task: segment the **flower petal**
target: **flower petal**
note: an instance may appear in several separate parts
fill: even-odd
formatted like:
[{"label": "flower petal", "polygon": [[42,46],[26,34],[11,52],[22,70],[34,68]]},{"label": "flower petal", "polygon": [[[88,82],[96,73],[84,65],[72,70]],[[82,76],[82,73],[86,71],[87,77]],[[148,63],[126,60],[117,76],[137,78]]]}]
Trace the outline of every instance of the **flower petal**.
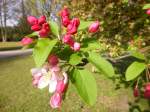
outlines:
[{"label": "flower petal", "polygon": [[66,72],[63,72],[64,80],[64,84],[68,83],[68,77]]},{"label": "flower petal", "polygon": [[51,93],[55,92],[57,84],[57,78],[56,74],[52,73],[51,80],[50,78],[49,85],[49,92]]},{"label": "flower petal", "polygon": [[57,80],[50,80],[49,83],[49,92],[51,93],[55,92],[57,84]]},{"label": "flower petal", "polygon": [[49,77],[45,76],[42,76],[39,81],[38,83],[38,87],[39,89],[43,89],[45,87],[49,84]]},{"label": "flower petal", "polygon": [[37,75],[35,74],[41,73],[41,68],[32,68],[31,71],[32,76]]}]

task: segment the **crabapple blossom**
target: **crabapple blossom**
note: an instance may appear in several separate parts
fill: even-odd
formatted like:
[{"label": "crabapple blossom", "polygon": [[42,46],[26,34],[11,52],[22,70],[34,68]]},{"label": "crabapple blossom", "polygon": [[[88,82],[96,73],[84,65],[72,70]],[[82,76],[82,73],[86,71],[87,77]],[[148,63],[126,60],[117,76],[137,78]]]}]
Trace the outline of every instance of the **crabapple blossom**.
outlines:
[{"label": "crabapple blossom", "polygon": [[89,27],[88,31],[91,33],[94,33],[98,31],[100,26],[100,24],[97,20],[96,22],[92,23]]},{"label": "crabapple blossom", "polygon": [[28,37],[24,37],[21,41],[21,44],[24,45],[28,45],[32,43],[33,43],[33,39]]},{"label": "crabapple blossom", "polygon": [[31,25],[39,24],[38,23],[38,19],[36,17],[32,16],[28,16],[27,19],[28,23]]}]

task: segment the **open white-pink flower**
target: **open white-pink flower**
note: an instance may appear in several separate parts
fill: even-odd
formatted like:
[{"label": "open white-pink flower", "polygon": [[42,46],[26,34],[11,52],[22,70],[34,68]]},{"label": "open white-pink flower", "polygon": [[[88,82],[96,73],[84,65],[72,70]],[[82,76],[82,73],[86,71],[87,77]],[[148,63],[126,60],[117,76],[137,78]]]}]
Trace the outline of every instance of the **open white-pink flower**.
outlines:
[{"label": "open white-pink flower", "polygon": [[[60,70],[61,69],[57,66],[53,66],[53,67],[49,69],[51,70],[47,70],[44,68],[35,68],[31,69],[32,77],[33,75],[33,80],[32,82],[34,86],[40,89],[42,89],[46,87],[47,86],[49,86],[49,92],[51,93],[55,92],[58,87],[58,82],[62,80],[63,80],[64,87],[65,87],[68,81],[68,78],[66,73],[65,72],[61,73]],[[64,89],[61,88],[63,88],[62,85],[59,84],[59,90],[60,88],[62,92],[62,89],[64,92]]]}]

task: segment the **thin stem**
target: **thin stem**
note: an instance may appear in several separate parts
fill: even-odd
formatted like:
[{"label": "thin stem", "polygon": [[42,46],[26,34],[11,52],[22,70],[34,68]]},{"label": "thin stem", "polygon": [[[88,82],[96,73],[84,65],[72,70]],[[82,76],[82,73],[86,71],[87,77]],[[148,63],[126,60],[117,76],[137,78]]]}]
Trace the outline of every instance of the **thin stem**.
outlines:
[{"label": "thin stem", "polygon": [[148,83],[150,78],[149,76],[148,67],[146,70],[146,79]]},{"label": "thin stem", "polygon": [[138,85],[140,78],[138,78],[136,84],[135,88],[138,88]]}]

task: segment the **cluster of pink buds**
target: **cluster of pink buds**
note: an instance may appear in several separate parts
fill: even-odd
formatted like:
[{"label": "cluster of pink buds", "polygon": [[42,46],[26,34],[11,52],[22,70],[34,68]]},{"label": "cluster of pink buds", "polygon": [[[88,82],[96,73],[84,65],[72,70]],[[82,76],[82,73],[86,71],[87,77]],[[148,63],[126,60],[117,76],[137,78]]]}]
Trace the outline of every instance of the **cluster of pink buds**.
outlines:
[{"label": "cluster of pink buds", "polygon": [[73,18],[71,21],[69,17],[70,15],[69,11],[67,7],[65,7],[61,12],[60,14],[61,18],[62,25],[65,27],[66,27],[66,33],[63,38],[63,42],[68,45],[69,45],[71,49],[75,51],[79,51],[80,49],[80,43],[74,41],[73,36],[73,35],[77,33],[78,28],[80,24],[80,20],[77,18]]},{"label": "cluster of pink buds", "polygon": [[55,55],[50,55],[48,58],[48,62],[47,64],[42,67],[44,68],[35,68],[31,69],[32,77],[33,75],[33,80],[32,82],[34,86],[40,89],[45,88],[43,87],[49,86],[49,92],[54,94],[52,96],[50,99],[50,106],[53,108],[59,108],[61,106],[62,98],[63,95],[67,88],[68,84],[68,77],[66,73],[62,71],[58,64],[59,62],[58,57]]},{"label": "cluster of pink buds", "polygon": [[44,15],[39,18],[37,18],[33,16],[28,16],[27,19],[28,23],[31,25],[31,30],[36,31],[39,33],[40,37],[44,37],[48,36],[48,35],[50,31],[50,27],[48,23],[46,22],[46,18]]},{"label": "cluster of pink buds", "polygon": [[[66,6],[60,13],[62,25],[65,27],[66,27],[66,33],[63,37],[63,41],[62,39],[63,43],[64,43],[70,46],[71,49],[75,51],[79,51],[80,49],[80,43],[74,41],[73,36],[73,35],[77,33],[79,25],[80,25],[80,20],[77,18],[73,18],[72,20],[69,18],[70,14],[68,9]],[[88,32],[89,30],[89,33],[94,33],[98,32],[100,25],[101,24],[97,21],[93,23],[89,26]]]},{"label": "cluster of pink buds", "polygon": [[147,9],[146,14],[149,15],[150,15],[150,9]]}]

